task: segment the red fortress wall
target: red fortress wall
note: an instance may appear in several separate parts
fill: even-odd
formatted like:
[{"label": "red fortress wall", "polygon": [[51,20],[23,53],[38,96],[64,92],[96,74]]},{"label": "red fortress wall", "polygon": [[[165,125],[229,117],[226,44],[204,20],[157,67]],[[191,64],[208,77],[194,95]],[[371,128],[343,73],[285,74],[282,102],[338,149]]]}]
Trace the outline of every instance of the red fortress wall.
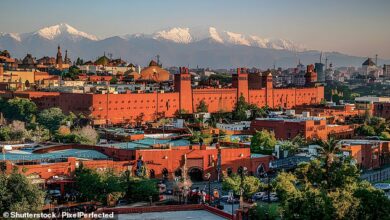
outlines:
[{"label": "red fortress wall", "polygon": [[[319,104],[324,97],[324,87],[312,84],[299,88],[273,88],[272,81],[272,76],[269,71],[264,74],[258,73],[249,74],[245,68],[238,68],[236,74],[233,74],[232,88],[218,88],[196,89],[192,88],[191,83],[191,77],[187,68],[183,67],[180,70],[180,74],[176,74],[174,78],[174,92],[166,93],[155,92],[149,93],[112,94],[72,93],[36,92],[14,92],[14,96],[29,98],[37,103],[38,107],[42,109],[58,106],[65,112],[82,113],[93,118],[96,124],[103,124],[107,123],[114,124],[150,121],[163,116],[168,117],[173,117],[180,109],[187,113],[194,113],[202,99],[207,103],[209,112],[228,111],[232,111],[239,96],[243,96],[247,102],[254,104],[260,107],[268,106],[272,108],[292,108],[296,106],[310,104]],[[313,78],[307,81],[312,82]]]}]

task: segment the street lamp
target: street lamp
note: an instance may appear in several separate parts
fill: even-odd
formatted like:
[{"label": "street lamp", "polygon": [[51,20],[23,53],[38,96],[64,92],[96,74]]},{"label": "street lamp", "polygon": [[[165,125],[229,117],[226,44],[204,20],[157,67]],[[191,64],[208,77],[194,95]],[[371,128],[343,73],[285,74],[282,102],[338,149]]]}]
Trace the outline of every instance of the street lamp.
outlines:
[{"label": "street lamp", "polygon": [[232,203],[232,207],[231,212],[232,210],[231,214],[232,212],[231,216],[232,214],[232,219],[234,219],[234,194],[232,190],[230,190],[229,193],[229,198]]},{"label": "street lamp", "polygon": [[208,204],[211,205],[211,187],[210,185],[211,175],[210,173],[206,173],[204,176],[207,181],[208,179],[208,189],[209,195]]}]

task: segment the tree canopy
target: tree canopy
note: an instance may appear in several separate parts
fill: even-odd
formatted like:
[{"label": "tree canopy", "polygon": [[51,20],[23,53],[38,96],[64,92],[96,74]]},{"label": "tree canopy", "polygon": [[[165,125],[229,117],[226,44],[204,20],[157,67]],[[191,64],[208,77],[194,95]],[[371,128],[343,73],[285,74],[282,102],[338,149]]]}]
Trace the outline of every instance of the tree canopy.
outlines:
[{"label": "tree canopy", "polygon": [[28,99],[22,98],[13,98],[15,99],[10,99],[7,101],[0,99],[0,111],[3,112],[5,118],[6,118],[11,121],[13,120],[17,120],[26,122],[30,122],[35,116],[37,112],[37,108],[36,104]]},{"label": "tree canopy", "polygon": [[60,108],[50,108],[42,111],[38,114],[38,118],[37,119],[38,123],[39,123],[48,129],[52,131],[57,131],[62,123],[63,123],[66,117]]},{"label": "tree canopy", "polygon": [[14,172],[8,175],[0,172],[0,213],[13,211],[14,212],[29,212],[34,213],[40,211],[44,203],[45,194],[38,186],[31,183],[25,175]]},{"label": "tree canopy", "polygon": [[256,132],[253,136],[251,142],[251,152],[254,153],[265,153],[265,151],[269,152],[274,150],[274,148],[277,142],[275,136],[273,132],[270,132],[266,130],[261,130],[263,131],[256,131]]},{"label": "tree canopy", "polygon": [[383,192],[374,188],[367,181],[361,181],[359,171],[349,158],[338,157],[334,154],[339,150],[335,140],[329,140],[321,144],[322,148],[322,157],[306,163],[299,164],[297,169],[292,173],[283,172],[278,175],[273,184],[276,191],[281,201],[282,212],[285,219],[389,219],[390,213],[390,201]]},{"label": "tree canopy", "polygon": [[208,106],[204,100],[202,99],[199,103],[197,107],[197,112],[208,112]]},{"label": "tree canopy", "polygon": [[247,112],[248,108],[249,110],[249,105],[246,101],[244,97],[241,95],[237,101],[236,105],[232,113],[232,116],[234,120],[237,120],[244,121],[248,119]]}]

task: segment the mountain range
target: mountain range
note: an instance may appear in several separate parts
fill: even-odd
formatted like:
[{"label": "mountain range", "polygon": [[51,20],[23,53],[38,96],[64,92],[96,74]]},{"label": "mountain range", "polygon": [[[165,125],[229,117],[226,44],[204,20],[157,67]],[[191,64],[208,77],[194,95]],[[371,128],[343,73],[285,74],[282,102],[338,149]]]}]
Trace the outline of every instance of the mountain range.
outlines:
[{"label": "mountain range", "polygon": [[[13,57],[23,58],[28,52],[38,58],[45,56],[55,56],[57,44],[64,50],[68,50],[68,56],[72,59],[79,57],[85,60],[94,60],[105,53],[112,54],[112,58],[120,58],[136,64],[145,65],[158,54],[164,66],[194,66],[218,68],[227,68],[241,66],[267,68],[274,66],[281,67],[292,67],[297,65],[298,59],[304,64],[318,62],[320,57],[320,51],[308,49],[303,45],[285,39],[273,38],[264,38],[259,36],[236,33],[229,31],[220,31],[214,27],[202,28],[190,28],[176,27],[158,31],[151,34],[135,34],[119,36],[114,36],[102,39],[79,30],[65,23],[61,23],[28,33],[0,33],[0,50],[8,49]],[[337,66],[360,66],[366,58],[348,55],[336,52],[328,52],[324,55]],[[390,63],[390,60],[379,60],[379,63]]]}]

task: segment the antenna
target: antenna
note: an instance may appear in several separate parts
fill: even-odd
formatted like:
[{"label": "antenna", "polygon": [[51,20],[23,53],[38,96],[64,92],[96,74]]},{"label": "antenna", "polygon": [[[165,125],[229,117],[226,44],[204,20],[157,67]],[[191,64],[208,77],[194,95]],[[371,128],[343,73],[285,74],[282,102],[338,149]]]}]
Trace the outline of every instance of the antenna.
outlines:
[{"label": "antenna", "polygon": [[378,54],[376,54],[375,57],[375,65],[378,66]]},{"label": "antenna", "polygon": [[328,67],[327,65],[328,59],[326,56],[325,63],[325,69],[329,68]]},{"label": "antenna", "polygon": [[157,60],[157,64],[160,65],[160,55],[157,54],[156,56]]},{"label": "antenna", "polygon": [[320,63],[322,63],[322,56],[323,54],[321,50],[320,57]]}]

